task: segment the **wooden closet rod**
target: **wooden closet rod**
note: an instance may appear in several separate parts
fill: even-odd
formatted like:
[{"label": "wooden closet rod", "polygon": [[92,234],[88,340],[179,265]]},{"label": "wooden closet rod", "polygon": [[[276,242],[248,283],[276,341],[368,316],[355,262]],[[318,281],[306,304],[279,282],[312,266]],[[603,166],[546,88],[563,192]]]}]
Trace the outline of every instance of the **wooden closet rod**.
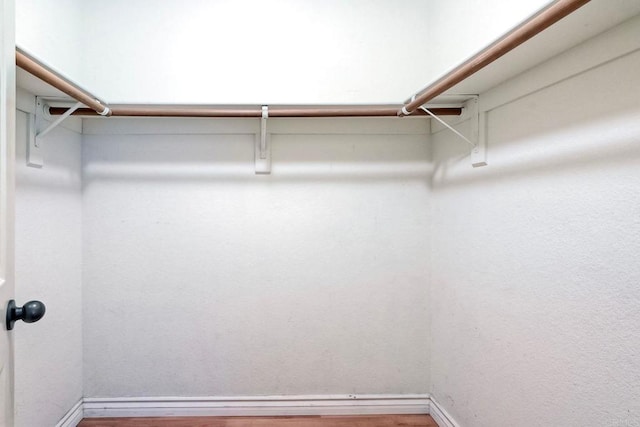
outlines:
[{"label": "wooden closet rod", "polygon": [[93,95],[47,67],[18,48],[16,48],[16,65],[33,75],[88,107],[97,114],[105,116],[110,116],[111,112],[108,106],[100,101]]},{"label": "wooden closet rod", "polygon": [[[112,117],[207,117],[230,118],[262,118],[262,107],[252,108],[209,108],[205,107],[137,106],[115,105],[110,107]],[[368,106],[336,107],[274,107],[268,108],[268,117],[286,118],[323,117],[397,117],[397,106]],[[462,108],[435,108],[429,108],[435,115],[458,115],[462,114]],[[79,116],[93,116],[97,115],[96,111],[85,108],[79,108],[71,114]],[[60,115],[65,113],[69,108],[50,107],[48,112],[52,115]],[[423,116],[428,114],[420,110],[413,114]]]},{"label": "wooden closet rod", "polygon": [[412,114],[421,106],[427,103],[504,55],[587,3],[590,0],[557,0],[548,7],[488,47],[457,67],[447,74],[405,102],[404,106],[396,113],[400,116],[406,116]]},{"label": "wooden closet rod", "polygon": [[[111,107],[90,93],[49,68],[20,49],[16,47],[16,65],[81,103],[90,108],[77,108],[71,115],[84,116],[154,117],[186,117],[259,118],[263,116],[261,106],[255,108],[182,106],[119,105]],[[270,107],[268,112],[270,117],[292,118],[319,117],[396,117],[399,106],[393,105],[369,105],[363,106],[328,107],[307,106],[291,107]],[[432,113],[439,115],[462,115],[462,108],[431,108]],[[50,107],[48,112],[52,115],[64,115],[69,108],[55,107]],[[427,116],[425,112],[418,110],[414,115]]]}]

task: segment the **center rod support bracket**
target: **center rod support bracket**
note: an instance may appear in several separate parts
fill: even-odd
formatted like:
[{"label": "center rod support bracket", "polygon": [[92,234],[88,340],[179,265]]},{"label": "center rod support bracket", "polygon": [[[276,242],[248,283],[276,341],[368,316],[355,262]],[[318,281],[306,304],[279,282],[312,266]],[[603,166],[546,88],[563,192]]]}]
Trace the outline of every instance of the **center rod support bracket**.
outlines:
[{"label": "center rod support bracket", "polygon": [[262,106],[262,112],[260,128],[260,133],[255,135],[255,174],[271,174],[271,135],[267,130],[267,122],[269,117],[268,106],[264,106]]}]

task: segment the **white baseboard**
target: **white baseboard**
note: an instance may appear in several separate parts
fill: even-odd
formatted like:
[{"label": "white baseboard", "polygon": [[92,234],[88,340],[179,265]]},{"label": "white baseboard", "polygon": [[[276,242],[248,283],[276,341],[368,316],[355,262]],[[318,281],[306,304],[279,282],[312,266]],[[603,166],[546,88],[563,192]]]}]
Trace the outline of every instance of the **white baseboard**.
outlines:
[{"label": "white baseboard", "polygon": [[84,404],[82,399],[78,401],[56,425],[56,427],[75,427],[79,424],[83,417],[83,406]]},{"label": "white baseboard", "polygon": [[55,427],[76,427],[83,417],[142,417],[175,416],[284,416],[307,415],[363,415],[386,414],[430,414],[439,427],[460,427],[453,419],[433,398],[426,394],[412,395],[339,395],[283,396],[229,397],[184,397],[114,398],[85,398],[74,405]]},{"label": "white baseboard", "polygon": [[138,417],[177,416],[283,416],[306,415],[358,415],[381,414],[428,414],[430,407],[429,395],[332,395],[310,396],[269,396],[247,397],[200,397],[194,398],[172,397],[137,398],[84,398],[84,417]]},{"label": "white baseboard", "polygon": [[459,427],[459,424],[453,420],[453,418],[437,403],[432,396],[430,399],[430,414],[439,427]]}]

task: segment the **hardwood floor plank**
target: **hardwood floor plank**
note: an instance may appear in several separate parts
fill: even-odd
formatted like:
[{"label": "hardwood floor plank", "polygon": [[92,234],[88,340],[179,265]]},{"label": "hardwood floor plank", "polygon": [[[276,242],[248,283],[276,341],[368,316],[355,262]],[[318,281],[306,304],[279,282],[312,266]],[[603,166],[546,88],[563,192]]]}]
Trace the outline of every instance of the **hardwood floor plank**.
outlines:
[{"label": "hardwood floor plank", "polygon": [[377,415],[375,416],[316,416],[294,417],[179,417],[157,418],[86,418],[77,427],[295,427],[438,427],[434,420],[428,415]]}]

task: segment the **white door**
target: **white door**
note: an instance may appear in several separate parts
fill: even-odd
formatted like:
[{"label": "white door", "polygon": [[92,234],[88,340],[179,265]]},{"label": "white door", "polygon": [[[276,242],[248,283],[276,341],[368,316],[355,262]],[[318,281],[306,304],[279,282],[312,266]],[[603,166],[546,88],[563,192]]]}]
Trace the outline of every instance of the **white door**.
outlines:
[{"label": "white door", "polygon": [[6,330],[5,324],[6,308],[8,303],[14,296],[14,209],[13,200],[14,178],[15,144],[15,30],[14,23],[15,19],[14,0],[0,0],[0,326],[0,427],[8,427],[13,426],[13,342],[10,332]]}]

